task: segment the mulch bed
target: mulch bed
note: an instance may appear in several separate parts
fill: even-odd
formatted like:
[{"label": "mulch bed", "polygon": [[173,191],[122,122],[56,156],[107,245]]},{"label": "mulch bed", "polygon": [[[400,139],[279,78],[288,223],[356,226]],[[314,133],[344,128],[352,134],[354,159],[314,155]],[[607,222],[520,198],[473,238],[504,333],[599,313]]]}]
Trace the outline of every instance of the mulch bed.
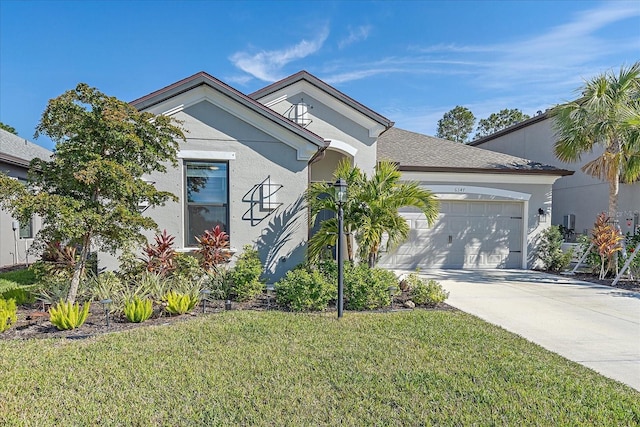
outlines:
[{"label": "mulch bed", "polygon": [[[0,335],[0,340],[57,338],[62,339],[83,339],[98,335],[129,330],[144,327],[165,326],[199,317],[214,315],[225,310],[225,300],[207,301],[206,309],[203,314],[201,302],[192,312],[182,315],[170,315],[158,309],[150,319],[141,323],[130,323],[121,315],[110,315],[108,327],[103,307],[99,302],[93,302],[91,306],[89,316],[82,326],[74,330],[60,331],[48,320],[48,313],[42,310],[42,303],[19,307],[17,314],[18,320],[16,324]],[[232,302],[231,310],[254,310],[258,311],[275,310],[284,310],[275,305],[273,298],[262,295],[249,302]],[[404,293],[395,297],[392,306],[378,311],[383,312],[406,310],[410,310],[403,305],[409,297]],[[444,310],[457,310],[447,304],[443,303],[433,307],[417,307],[421,309]],[[328,309],[327,312],[335,312],[335,309]]]},{"label": "mulch bed", "polygon": [[[66,331],[59,331],[48,319],[48,313],[42,310],[42,304],[34,304],[30,306],[22,306],[18,308],[18,320],[16,324],[0,335],[0,339],[28,339],[49,338],[82,339],[97,335],[123,331],[143,327],[164,326],[198,317],[211,315],[225,310],[225,302],[220,300],[207,302],[206,313],[202,312],[201,303],[192,312],[182,315],[170,315],[158,309],[150,319],[142,323],[130,323],[121,315],[111,316],[107,327],[104,310],[100,303],[94,302],[91,307],[89,316],[84,324],[78,329]],[[273,298],[262,295],[252,301],[243,303],[232,302],[232,310],[283,310],[276,306]],[[410,298],[406,291],[394,296],[392,306],[378,311],[386,312],[390,311],[411,310],[404,305]],[[596,275],[580,272],[570,277],[580,280],[603,285],[611,286],[613,279],[599,280]],[[633,280],[620,280],[615,287],[628,291],[640,292],[640,281],[638,277]],[[445,310],[457,310],[445,303],[432,307],[419,306],[418,309]],[[25,267],[23,265],[1,269],[0,271],[9,271]],[[328,309],[329,313],[336,309]]]}]

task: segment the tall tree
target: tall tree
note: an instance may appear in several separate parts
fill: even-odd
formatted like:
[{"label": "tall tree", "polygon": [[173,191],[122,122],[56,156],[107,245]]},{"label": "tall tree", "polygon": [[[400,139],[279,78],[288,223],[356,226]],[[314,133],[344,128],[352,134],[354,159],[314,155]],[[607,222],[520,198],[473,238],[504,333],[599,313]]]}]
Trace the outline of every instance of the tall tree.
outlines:
[{"label": "tall tree", "polygon": [[129,249],[129,245],[144,241],[141,230],[155,228],[157,224],[150,218],[142,215],[138,208],[142,202],[157,206],[176,197],[170,193],[158,191],[152,184],[144,180],[142,176],[155,172],[165,172],[167,162],[175,165],[179,141],[184,139],[182,128],[169,117],[142,113],[129,104],[81,83],[75,88],[49,101],[36,130],[36,138],[40,133],[48,136],[57,144],[51,162],[32,160],[28,186],[24,187],[4,175],[0,175],[0,203],[21,219],[29,218],[35,213],[43,218],[43,226],[38,237],[46,241],[58,241],[81,247],[80,257],[75,267],[67,299],[74,303],[91,245],[114,254],[117,249]]},{"label": "tall tree", "polygon": [[590,175],[609,182],[609,216],[616,217],[618,196],[620,182],[629,183],[640,180],[640,61],[627,68],[622,67],[618,74],[606,72],[586,82],[579,90],[581,97],[577,100],[560,105],[551,110],[551,114],[557,138],[554,148],[555,154],[561,161],[568,162],[579,161],[583,153],[590,153],[597,145],[603,148],[603,154],[582,166],[581,170]]},{"label": "tall tree", "polygon": [[474,115],[468,108],[461,106],[457,106],[444,114],[442,119],[438,120],[436,136],[440,138],[444,138],[453,141],[464,143],[468,142],[469,136],[473,129],[476,120]]},{"label": "tall tree", "polygon": [[[388,238],[387,245],[392,248],[408,238],[409,228],[404,218],[399,214],[398,209],[404,207],[415,207],[421,210],[430,224],[436,219],[438,212],[438,203],[432,193],[422,188],[415,182],[400,182],[401,174],[393,162],[380,162],[370,178],[357,167],[351,167],[349,162],[343,160],[334,173],[334,179],[344,178],[348,185],[348,199],[344,206],[344,231],[347,235],[347,251],[349,260],[354,261],[354,251],[353,236],[358,245],[358,258],[372,267],[376,264],[384,235]],[[313,183],[307,193],[307,200],[310,207],[312,223],[321,210],[326,209],[337,212],[335,200],[335,189],[331,183]],[[317,259],[327,245],[335,245],[337,238],[337,222],[335,218],[323,221],[319,230],[309,241],[308,251],[310,259]]]},{"label": "tall tree", "polygon": [[8,125],[1,122],[0,123],[0,129],[3,129],[7,131],[16,135],[18,135],[16,129],[11,126]]},{"label": "tall tree", "polygon": [[476,134],[474,138],[477,139],[490,135],[501,130],[530,118],[530,116],[517,109],[504,109],[496,113],[492,113],[487,119],[482,119],[478,122],[478,126],[476,130]]}]

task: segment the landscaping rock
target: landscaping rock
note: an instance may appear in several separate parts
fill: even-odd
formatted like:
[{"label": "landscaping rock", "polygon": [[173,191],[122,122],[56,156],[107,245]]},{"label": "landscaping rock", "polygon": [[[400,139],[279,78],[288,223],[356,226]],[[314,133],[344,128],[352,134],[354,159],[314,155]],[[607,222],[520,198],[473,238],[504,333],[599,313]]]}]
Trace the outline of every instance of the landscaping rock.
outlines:
[{"label": "landscaping rock", "polygon": [[413,301],[409,300],[406,300],[403,305],[407,308],[414,309],[416,305],[415,304]]}]

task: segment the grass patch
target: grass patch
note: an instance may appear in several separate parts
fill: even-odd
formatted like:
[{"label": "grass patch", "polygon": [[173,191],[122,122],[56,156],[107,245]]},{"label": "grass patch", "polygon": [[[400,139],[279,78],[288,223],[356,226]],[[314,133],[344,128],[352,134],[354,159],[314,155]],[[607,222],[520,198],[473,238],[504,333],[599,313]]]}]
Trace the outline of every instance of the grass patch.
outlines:
[{"label": "grass patch", "polygon": [[340,322],[333,315],[240,311],[225,312],[167,326],[150,327],[78,341],[64,340],[0,341],[0,425],[285,425],[298,426],[321,425],[638,425],[640,421],[640,393],[496,327],[461,312],[419,311],[388,313],[347,313]]},{"label": "grass patch", "polygon": [[35,283],[36,279],[34,273],[29,269],[21,269],[12,271],[0,273],[0,294],[6,291],[31,285]]}]

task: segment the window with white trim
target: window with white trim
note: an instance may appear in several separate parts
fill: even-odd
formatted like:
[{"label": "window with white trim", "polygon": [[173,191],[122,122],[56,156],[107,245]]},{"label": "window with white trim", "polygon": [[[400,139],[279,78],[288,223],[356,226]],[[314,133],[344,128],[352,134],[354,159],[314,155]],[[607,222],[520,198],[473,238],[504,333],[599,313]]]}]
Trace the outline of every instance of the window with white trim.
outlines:
[{"label": "window with white trim", "polygon": [[228,221],[229,217],[228,202],[228,163],[217,161],[185,161],[185,191],[186,231],[185,242],[186,246],[193,246],[197,244],[195,237],[203,234],[205,230],[213,229],[217,224],[225,232],[229,233]]}]

